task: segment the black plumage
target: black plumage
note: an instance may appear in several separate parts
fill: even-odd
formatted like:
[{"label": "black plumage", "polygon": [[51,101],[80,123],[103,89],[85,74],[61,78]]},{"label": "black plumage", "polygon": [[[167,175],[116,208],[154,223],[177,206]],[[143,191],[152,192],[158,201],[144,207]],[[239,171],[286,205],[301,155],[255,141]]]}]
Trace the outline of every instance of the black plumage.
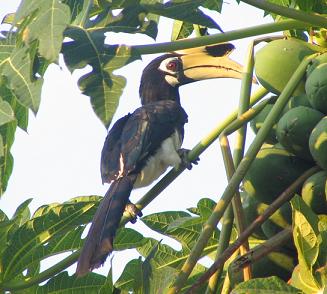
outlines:
[{"label": "black plumage", "polygon": [[[185,162],[180,149],[184,135],[184,125],[187,121],[187,115],[180,104],[180,98],[178,90],[179,86],[198,80],[219,77],[235,77],[240,75],[238,64],[234,62],[235,72],[232,72],[233,62],[227,58],[230,51],[230,46],[215,45],[208,50],[204,47],[199,48],[199,51],[192,49],[189,55],[182,52],[166,54],[155,59],[144,69],[142,76],[139,90],[142,106],[117,121],[109,131],[104,144],[101,156],[101,174],[103,183],[110,183],[109,189],[101,202],[93,219],[92,224],[79,258],[76,271],[77,276],[83,276],[89,271],[103,264],[108,255],[113,251],[114,238],[132,189],[149,185],[167,170],[168,166],[176,166]],[[227,63],[225,67],[221,64],[225,58]],[[226,58],[221,57],[224,50],[226,51]],[[203,63],[201,66],[201,56],[204,56]],[[216,55],[220,58],[217,66]],[[189,57],[195,53],[194,59]],[[188,168],[190,163],[186,163]]]}]

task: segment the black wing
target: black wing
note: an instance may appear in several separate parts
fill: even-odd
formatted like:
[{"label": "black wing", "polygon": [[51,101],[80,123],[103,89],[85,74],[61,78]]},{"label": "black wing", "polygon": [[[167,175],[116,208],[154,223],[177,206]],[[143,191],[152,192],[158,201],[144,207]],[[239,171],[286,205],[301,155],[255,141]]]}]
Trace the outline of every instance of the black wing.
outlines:
[{"label": "black wing", "polygon": [[122,118],[115,123],[113,127],[109,132],[103,147],[101,159],[101,172],[103,182],[110,182],[130,173],[138,173],[144,166],[148,157],[153,155],[159,148],[163,140],[171,136],[175,130],[179,131],[182,140],[183,136],[183,127],[187,120],[187,115],[182,107],[174,101],[164,100],[145,105],[135,110],[135,112]]}]

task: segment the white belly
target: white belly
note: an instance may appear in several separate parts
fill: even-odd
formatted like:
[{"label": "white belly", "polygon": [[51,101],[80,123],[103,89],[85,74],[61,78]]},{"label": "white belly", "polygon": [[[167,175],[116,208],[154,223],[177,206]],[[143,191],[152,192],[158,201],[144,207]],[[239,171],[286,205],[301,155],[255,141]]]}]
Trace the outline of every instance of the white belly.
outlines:
[{"label": "white belly", "polygon": [[134,188],[144,187],[150,184],[164,173],[169,166],[177,166],[181,163],[181,159],[177,151],[181,146],[181,140],[179,135],[176,130],[175,133],[170,137],[164,140],[161,146],[158,150],[153,156],[149,158],[145,166],[142,170],[137,178],[135,183]]}]

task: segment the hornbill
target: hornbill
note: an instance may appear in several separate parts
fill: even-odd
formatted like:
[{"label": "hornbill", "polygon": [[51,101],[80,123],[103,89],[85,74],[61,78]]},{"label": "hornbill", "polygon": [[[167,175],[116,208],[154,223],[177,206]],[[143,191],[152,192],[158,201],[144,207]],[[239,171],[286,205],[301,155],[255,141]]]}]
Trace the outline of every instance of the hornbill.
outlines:
[{"label": "hornbill", "polygon": [[132,189],[149,185],[167,170],[169,166],[176,166],[183,164],[190,169],[191,164],[186,159],[185,149],[181,149],[184,133],[184,125],[187,121],[187,115],[180,103],[179,86],[201,80],[215,78],[241,78],[242,68],[239,64],[229,58],[229,54],[235,48],[232,44],[225,43],[216,45],[207,46],[173,52],[158,57],[148,64],[143,71],[139,90],[142,106],[118,120],[109,131],[104,144],[101,156],[101,173],[103,182],[111,184],[95,214],[77,265],[76,273],[79,277],[103,264],[108,256],[113,250],[113,240],[125,208],[129,201],[129,197]]}]

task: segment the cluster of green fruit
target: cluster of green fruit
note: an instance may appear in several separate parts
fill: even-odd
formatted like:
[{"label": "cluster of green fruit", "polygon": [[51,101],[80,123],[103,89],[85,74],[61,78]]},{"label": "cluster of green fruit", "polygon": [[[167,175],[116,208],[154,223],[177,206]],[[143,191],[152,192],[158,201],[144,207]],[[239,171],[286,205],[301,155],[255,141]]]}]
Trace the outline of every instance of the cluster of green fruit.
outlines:
[{"label": "cluster of green fruit", "polygon": [[[243,204],[247,221],[251,222],[259,215],[294,181],[306,170],[315,165],[319,165],[323,169],[309,178],[298,192],[316,214],[327,214],[327,202],[326,198],[327,192],[327,55],[322,47],[310,44],[297,39],[279,39],[271,42],[257,52],[255,58],[255,70],[258,81],[272,93],[277,95],[250,123],[251,127],[256,134],[259,130],[278,97],[303,59],[307,56],[319,52],[318,56],[309,64],[305,77],[297,86],[295,91],[268,135],[265,142],[246,175],[243,182]],[[287,226],[292,224],[292,213],[290,204],[286,203],[261,226],[255,233],[256,238],[265,239],[270,238]],[[290,273],[295,264],[289,264],[288,268]],[[292,244],[288,244],[288,249],[292,249]],[[285,258],[289,258],[289,254],[285,254]]]}]

